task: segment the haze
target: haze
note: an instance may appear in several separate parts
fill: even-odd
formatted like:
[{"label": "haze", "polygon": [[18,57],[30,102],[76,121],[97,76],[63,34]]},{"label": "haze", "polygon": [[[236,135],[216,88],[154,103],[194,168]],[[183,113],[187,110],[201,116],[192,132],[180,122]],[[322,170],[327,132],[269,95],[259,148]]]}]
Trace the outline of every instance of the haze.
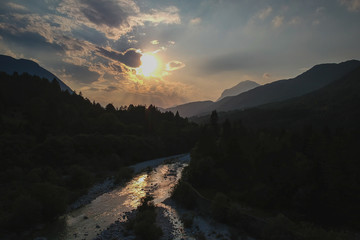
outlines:
[{"label": "haze", "polygon": [[[104,104],[111,102],[116,106],[132,104],[155,104],[156,106],[167,107],[195,100],[216,100],[224,89],[231,87],[244,80],[252,80],[262,84],[285,78],[293,77],[316,64],[328,62],[339,62],[351,59],[358,59],[360,55],[360,30],[358,24],[360,20],[360,0],[277,1],[273,0],[240,1],[230,0],[204,0],[200,1],[186,0],[115,0],[111,1],[99,0],[44,0],[22,1],[2,1],[0,8],[0,53],[17,58],[24,58],[33,60],[56,75],[69,86],[86,97]],[[150,56],[143,58],[147,64],[142,66],[141,56]]]}]

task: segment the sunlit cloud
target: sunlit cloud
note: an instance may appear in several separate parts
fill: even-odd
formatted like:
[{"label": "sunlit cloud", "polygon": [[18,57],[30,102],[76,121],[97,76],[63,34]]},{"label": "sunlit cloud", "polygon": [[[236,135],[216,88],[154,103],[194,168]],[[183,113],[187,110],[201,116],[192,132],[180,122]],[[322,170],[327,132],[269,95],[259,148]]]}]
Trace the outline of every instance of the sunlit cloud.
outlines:
[{"label": "sunlit cloud", "polygon": [[177,61],[172,61],[166,64],[166,70],[169,71],[173,71],[178,70],[185,67],[185,64],[183,62]]},{"label": "sunlit cloud", "polygon": [[348,11],[355,12],[356,12],[360,10],[360,0],[337,0],[341,3],[340,4],[345,6],[348,10]]},{"label": "sunlit cloud", "polygon": [[271,74],[267,73],[264,73],[262,77],[265,79],[270,79],[271,78]]},{"label": "sunlit cloud", "polygon": [[190,22],[191,25],[195,25],[201,23],[202,19],[201,21],[201,18],[198,17],[198,18],[191,19]]},{"label": "sunlit cloud", "polygon": [[179,13],[179,9],[174,6],[170,6],[163,9],[153,9],[148,13],[141,13],[137,16],[136,16],[131,19],[139,25],[143,25],[145,23],[143,22],[148,22],[155,26],[161,23],[166,24],[179,24],[181,23],[181,19]]},{"label": "sunlit cloud", "polygon": [[302,20],[301,19],[300,17],[293,17],[289,22],[290,25],[296,25],[300,24]]},{"label": "sunlit cloud", "polygon": [[275,16],[272,21],[272,25],[276,28],[278,28],[283,25],[284,17],[282,16]]},{"label": "sunlit cloud", "polygon": [[262,20],[266,19],[271,13],[272,11],[272,6],[271,8],[270,6],[266,8],[261,10],[261,11],[256,14],[256,17]]},{"label": "sunlit cloud", "polygon": [[24,6],[16,3],[10,2],[8,2],[7,5],[8,6],[13,9],[18,10],[24,11],[28,9]]},{"label": "sunlit cloud", "polygon": [[140,57],[141,59],[142,54],[137,51],[139,50],[133,49],[129,49],[124,52],[120,52],[109,48],[107,49],[101,47],[97,47],[97,54],[106,58],[120,62],[130,67],[135,68],[139,67],[141,64]]},{"label": "sunlit cloud", "polygon": [[85,0],[81,1],[73,0],[63,0],[57,9],[58,12],[65,15],[69,18],[75,21],[80,25],[84,25],[88,27],[96,30],[105,34],[108,39],[117,40],[122,36],[129,32],[136,26],[143,26],[146,22],[156,25],[161,23],[168,24],[179,24],[180,22],[179,10],[173,6],[167,7],[163,9],[151,9],[150,12],[142,12],[135,2],[131,0],[119,0],[115,1],[97,0]]}]

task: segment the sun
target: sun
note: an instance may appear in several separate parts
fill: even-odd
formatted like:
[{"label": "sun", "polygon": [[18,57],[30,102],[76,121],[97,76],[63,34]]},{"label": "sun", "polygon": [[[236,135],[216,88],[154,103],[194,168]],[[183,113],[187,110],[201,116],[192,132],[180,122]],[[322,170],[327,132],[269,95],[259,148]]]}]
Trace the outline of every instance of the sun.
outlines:
[{"label": "sun", "polygon": [[139,68],[144,76],[148,76],[152,75],[155,71],[158,65],[158,62],[156,58],[153,54],[145,53],[141,56],[140,61],[141,59],[141,65]]}]

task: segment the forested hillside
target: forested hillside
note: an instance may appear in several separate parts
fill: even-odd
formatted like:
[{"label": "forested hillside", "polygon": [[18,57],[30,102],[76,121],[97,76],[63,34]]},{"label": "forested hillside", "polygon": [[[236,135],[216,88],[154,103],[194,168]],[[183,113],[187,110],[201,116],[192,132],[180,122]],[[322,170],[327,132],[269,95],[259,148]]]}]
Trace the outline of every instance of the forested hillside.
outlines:
[{"label": "forested hillside", "polygon": [[[2,210],[0,216],[0,232],[19,230],[54,219],[66,210],[67,205],[86,192],[87,188],[95,182],[124,171],[124,167],[137,162],[163,156],[187,152],[193,147],[198,135],[197,126],[170,112],[161,113],[155,106],[132,106],[116,108],[110,103],[105,108],[83,97],[79,94],[70,94],[66,91],[61,91],[57,81],[50,81],[25,74],[11,76],[0,72],[0,181],[0,206]],[[126,176],[119,175],[119,179]]]},{"label": "forested hillside", "polygon": [[[230,225],[239,230],[261,239],[358,239],[357,235],[342,232],[338,230],[351,230],[358,232],[360,225],[360,163],[359,159],[360,129],[359,125],[360,119],[359,109],[360,69],[358,68],[346,76],[319,90],[305,96],[282,102],[244,111],[224,113],[220,121],[215,110],[208,118],[207,124],[203,125],[200,140],[192,151],[190,164],[183,176],[183,180],[174,191],[174,198],[187,207],[196,207],[196,196],[193,192],[193,188],[211,202],[209,211],[213,217]],[[262,212],[260,220],[249,208]]]}]

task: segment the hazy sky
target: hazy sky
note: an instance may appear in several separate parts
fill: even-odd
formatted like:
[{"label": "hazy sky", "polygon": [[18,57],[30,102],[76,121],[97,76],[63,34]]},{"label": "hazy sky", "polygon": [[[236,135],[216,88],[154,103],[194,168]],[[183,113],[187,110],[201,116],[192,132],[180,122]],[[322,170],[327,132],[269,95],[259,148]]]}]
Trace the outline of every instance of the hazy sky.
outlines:
[{"label": "hazy sky", "polygon": [[296,76],[315,64],[329,62],[339,62],[351,59],[360,59],[360,0],[296,0],[291,1],[275,0],[33,0],[11,1],[1,0],[0,13],[0,53],[19,58],[32,59],[55,74],[73,89],[92,100],[105,104],[110,102],[117,106],[131,104],[152,104],[165,107],[196,100],[216,100],[223,90],[232,86],[243,80],[252,80],[262,84],[277,80]]}]

